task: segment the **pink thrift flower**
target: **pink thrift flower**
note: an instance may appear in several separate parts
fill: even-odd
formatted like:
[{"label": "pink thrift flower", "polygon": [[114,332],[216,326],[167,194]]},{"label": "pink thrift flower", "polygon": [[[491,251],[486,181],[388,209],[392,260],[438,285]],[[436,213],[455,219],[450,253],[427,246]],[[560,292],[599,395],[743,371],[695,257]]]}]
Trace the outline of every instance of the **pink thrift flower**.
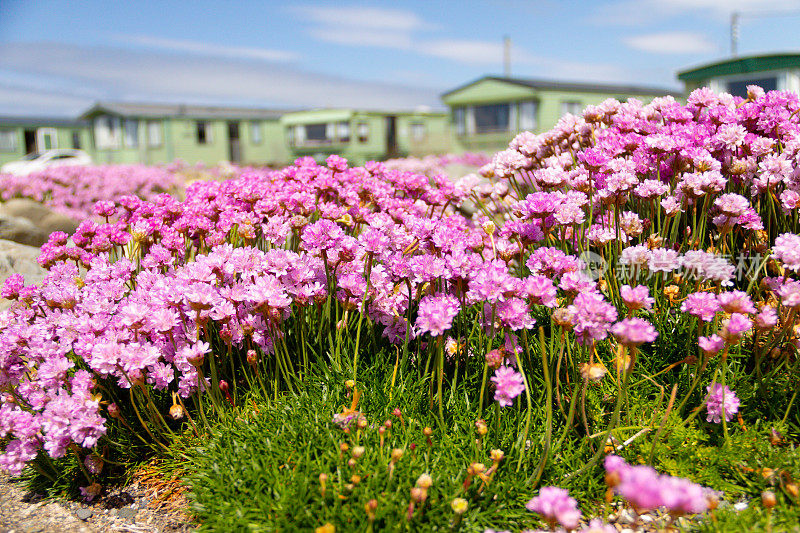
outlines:
[{"label": "pink thrift flower", "polygon": [[643,309],[649,311],[652,309],[652,305],[655,303],[654,298],[650,297],[648,287],[643,285],[639,285],[633,288],[628,285],[623,285],[620,290],[620,294],[627,308],[632,311]]},{"label": "pink thrift flower", "polygon": [[651,272],[670,272],[678,268],[681,263],[679,253],[670,249],[659,248],[654,250],[653,250],[648,262],[648,267]]},{"label": "pink thrift flower", "polygon": [[627,318],[614,325],[611,330],[619,343],[628,346],[638,346],[647,342],[652,342],[657,338],[658,334],[653,325],[645,320],[638,318]]},{"label": "pink thrift flower", "polygon": [[583,292],[577,295],[568,309],[574,316],[574,331],[579,341],[585,344],[605,339],[611,324],[617,319],[617,311],[615,307],[607,302],[599,292]]},{"label": "pink thrift flower", "polygon": [[502,366],[496,370],[494,375],[490,380],[495,384],[496,388],[494,398],[501,407],[507,407],[512,405],[515,398],[525,390],[523,375],[517,372],[513,368],[506,366]]},{"label": "pink thrift flower", "polygon": [[789,233],[785,233],[777,236],[773,250],[773,256],[783,263],[784,267],[795,272],[800,270],[800,235]]},{"label": "pink thrift flower", "polygon": [[0,295],[4,298],[11,300],[15,299],[19,296],[20,292],[24,287],[24,276],[20,273],[13,273],[4,282]]},{"label": "pink thrift flower", "polygon": [[725,292],[718,295],[718,300],[723,311],[730,314],[735,313],[747,314],[756,312],[756,309],[748,295],[742,291],[733,291],[729,292]]},{"label": "pink thrift flower", "polygon": [[699,337],[698,340],[699,347],[701,348],[706,355],[714,355],[721,351],[724,346],[724,340],[718,335],[715,334],[708,337],[704,336]]},{"label": "pink thrift flower", "polygon": [[719,334],[728,344],[734,344],[739,341],[744,334],[752,328],[752,322],[746,315],[738,313],[733,313],[730,317],[722,322]]},{"label": "pink thrift flower", "polygon": [[451,327],[453,319],[457,316],[460,308],[458,301],[454,296],[428,296],[422,299],[419,306],[418,316],[415,324],[421,334],[427,332],[434,336],[439,336]]},{"label": "pink thrift flower", "polygon": [[724,416],[726,421],[730,421],[739,410],[740,402],[734,391],[729,388],[718,383],[714,383],[713,389],[710,384],[707,388],[708,393],[706,406],[707,412],[707,422],[721,423],[721,419],[724,406]]},{"label": "pink thrift flower", "polygon": [[714,317],[721,307],[716,295],[712,293],[701,292],[689,294],[681,306],[681,311],[693,315],[706,322],[710,322]]},{"label": "pink thrift flower", "polygon": [[778,324],[778,316],[775,308],[768,306],[762,309],[755,317],[755,325],[757,329],[762,330],[770,329]]},{"label": "pink thrift flower", "polygon": [[576,500],[569,496],[568,490],[553,486],[541,488],[538,496],[534,497],[526,504],[526,508],[531,511],[540,514],[552,527],[557,522],[565,528],[569,530],[577,528],[581,517],[581,513],[578,507]]}]

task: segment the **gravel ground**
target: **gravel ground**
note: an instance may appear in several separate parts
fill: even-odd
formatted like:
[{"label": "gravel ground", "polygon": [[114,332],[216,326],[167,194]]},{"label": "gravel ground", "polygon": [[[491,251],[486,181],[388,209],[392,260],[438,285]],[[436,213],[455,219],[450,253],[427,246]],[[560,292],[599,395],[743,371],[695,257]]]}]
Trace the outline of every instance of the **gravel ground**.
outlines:
[{"label": "gravel ground", "polygon": [[107,490],[94,501],[87,503],[78,501],[45,499],[40,495],[32,493],[20,482],[0,473],[0,533],[32,533],[36,532],[87,533],[113,531],[137,533],[183,533],[193,531],[196,527],[181,509],[187,501],[180,495],[160,495],[157,489],[138,482],[133,483],[125,487]]}]

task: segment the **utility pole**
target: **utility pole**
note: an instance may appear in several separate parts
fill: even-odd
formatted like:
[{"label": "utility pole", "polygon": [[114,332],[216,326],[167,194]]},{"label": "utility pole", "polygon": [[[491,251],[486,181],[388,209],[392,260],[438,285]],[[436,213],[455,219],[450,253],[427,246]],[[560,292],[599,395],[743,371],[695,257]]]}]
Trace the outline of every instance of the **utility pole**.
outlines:
[{"label": "utility pole", "polygon": [[503,43],[503,69],[504,77],[511,77],[511,40],[509,36],[504,36]]},{"label": "utility pole", "polygon": [[738,56],[738,48],[740,33],[741,17],[754,18],[777,17],[795,16],[800,15],[800,10],[794,8],[793,10],[771,11],[734,11],[731,13],[730,26],[730,44],[731,54],[734,58]]}]

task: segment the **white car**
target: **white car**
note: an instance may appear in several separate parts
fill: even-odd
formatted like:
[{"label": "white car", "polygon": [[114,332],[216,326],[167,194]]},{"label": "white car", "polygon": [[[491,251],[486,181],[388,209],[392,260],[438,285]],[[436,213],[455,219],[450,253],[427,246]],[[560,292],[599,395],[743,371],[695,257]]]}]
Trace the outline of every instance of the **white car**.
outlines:
[{"label": "white car", "polygon": [[39,153],[32,153],[25,156],[20,160],[7,163],[0,167],[0,173],[7,173],[15,175],[26,175],[38,171],[57,166],[65,166],[88,165],[92,163],[91,157],[85,151],[74,149],[54,149]]}]

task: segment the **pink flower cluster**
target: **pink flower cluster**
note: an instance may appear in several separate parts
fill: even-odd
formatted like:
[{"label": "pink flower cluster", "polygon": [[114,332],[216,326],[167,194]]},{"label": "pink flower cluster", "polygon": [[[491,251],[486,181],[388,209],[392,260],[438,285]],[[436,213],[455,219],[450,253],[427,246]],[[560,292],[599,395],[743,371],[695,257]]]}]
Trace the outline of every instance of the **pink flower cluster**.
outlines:
[{"label": "pink flower cluster", "polygon": [[[396,170],[429,176],[440,175],[449,175],[448,168],[455,165],[466,167],[473,167],[478,168],[491,163],[491,158],[481,153],[464,152],[460,154],[428,155],[420,158],[414,157],[409,157],[394,159],[390,159],[385,162],[386,167],[391,170]],[[450,176],[456,178],[461,176]]]},{"label": "pink flower cluster", "polygon": [[615,455],[609,455],[605,459],[606,480],[616,493],[624,498],[637,512],[641,512],[663,508],[674,516],[702,513],[708,509],[710,498],[713,492],[684,478],[658,474],[652,467],[644,465],[631,466],[620,457]]},{"label": "pink flower cluster", "polygon": [[[8,278],[2,295],[17,301],[0,319],[0,389],[14,387],[16,397],[4,393],[0,407],[0,437],[9,437],[2,465],[14,473],[41,448],[56,457],[71,442],[91,448],[108,423],[97,401],[86,403],[84,389],[74,386],[74,358],[79,358],[88,370],[90,391],[100,381],[123,390],[139,385],[177,393],[183,397],[207,391],[212,381],[200,379],[199,369],[214,359],[225,381],[237,382],[227,369],[244,364],[244,354],[255,350],[254,360],[269,359],[284,336],[284,323],[295,313],[305,311],[320,320],[328,297],[349,312],[365,308],[370,321],[392,342],[403,344],[407,334],[441,336],[450,328],[464,305],[479,309],[494,305],[498,327],[508,331],[533,327],[532,308],[554,306],[558,288],[545,275],[531,274],[520,278],[508,267],[512,257],[494,250],[488,233],[447,206],[459,203],[461,196],[449,180],[393,171],[376,162],[363,168],[348,168],[345,160],[332,156],[326,168],[306,158],[281,171],[254,171],[229,182],[199,182],[189,186],[185,202],[163,194],[148,201],[128,194],[113,204],[103,200],[95,206],[97,215],[113,217],[107,224],[84,220],[70,243],[64,233],[52,234],[38,261],[50,271],[40,287],[26,286],[20,275]],[[512,375],[507,386],[500,387],[510,402],[520,391]],[[51,411],[56,399],[68,406],[69,416]],[[71,420],[66,434],[54,421]],[[406,322],[410,311],[417,317],[413,328]],[[505,245],[501,234],[494,236],[495,247]],[[438,287],[441,292],[429,296],[430,286]]]},{"label": "pink flower cluster", "polygon": [[496,388],[494,398],[501,407],[508,407],[512,405],[515,398],[525,390],[525,385],[523,376],[512,368],[507,366],[501,366],[495,371],[495,375],[491,379]]},{"label": "pink flower cluster", "polygon": [[3,200],[18,197],[28,198],[41,202],[59,212],[78,220],[91,217],[95,214],[93,207],[97,201],[113,201],[125,195],[134,195],[148,200],[153,198],[158,194],[176,190],[180,184],[174,173],[161,168],[141,165],[109,165],[107,166],[57,166],[25,176],[0,175],[0,188]]},{"label": "pink flower cluster", "polygon": [[569,530],[577,528],[582,515],[574,498],[570,497],[568,491],[554,486],[540,488],[538,495],[530,500],[526,505],[527,510],[540,514],[552,527],[557,523]]},{"label": "pink flower cluster", "polygon": [[707,421],[720,424],[724,415],[726,421],[732,420],[735,414],[739,412],[740,401],[735,392],[728,387],[724,386],[719,383],[715,383],[713,387],[710,385],[706,387],[708,394],[706,399]]}]

